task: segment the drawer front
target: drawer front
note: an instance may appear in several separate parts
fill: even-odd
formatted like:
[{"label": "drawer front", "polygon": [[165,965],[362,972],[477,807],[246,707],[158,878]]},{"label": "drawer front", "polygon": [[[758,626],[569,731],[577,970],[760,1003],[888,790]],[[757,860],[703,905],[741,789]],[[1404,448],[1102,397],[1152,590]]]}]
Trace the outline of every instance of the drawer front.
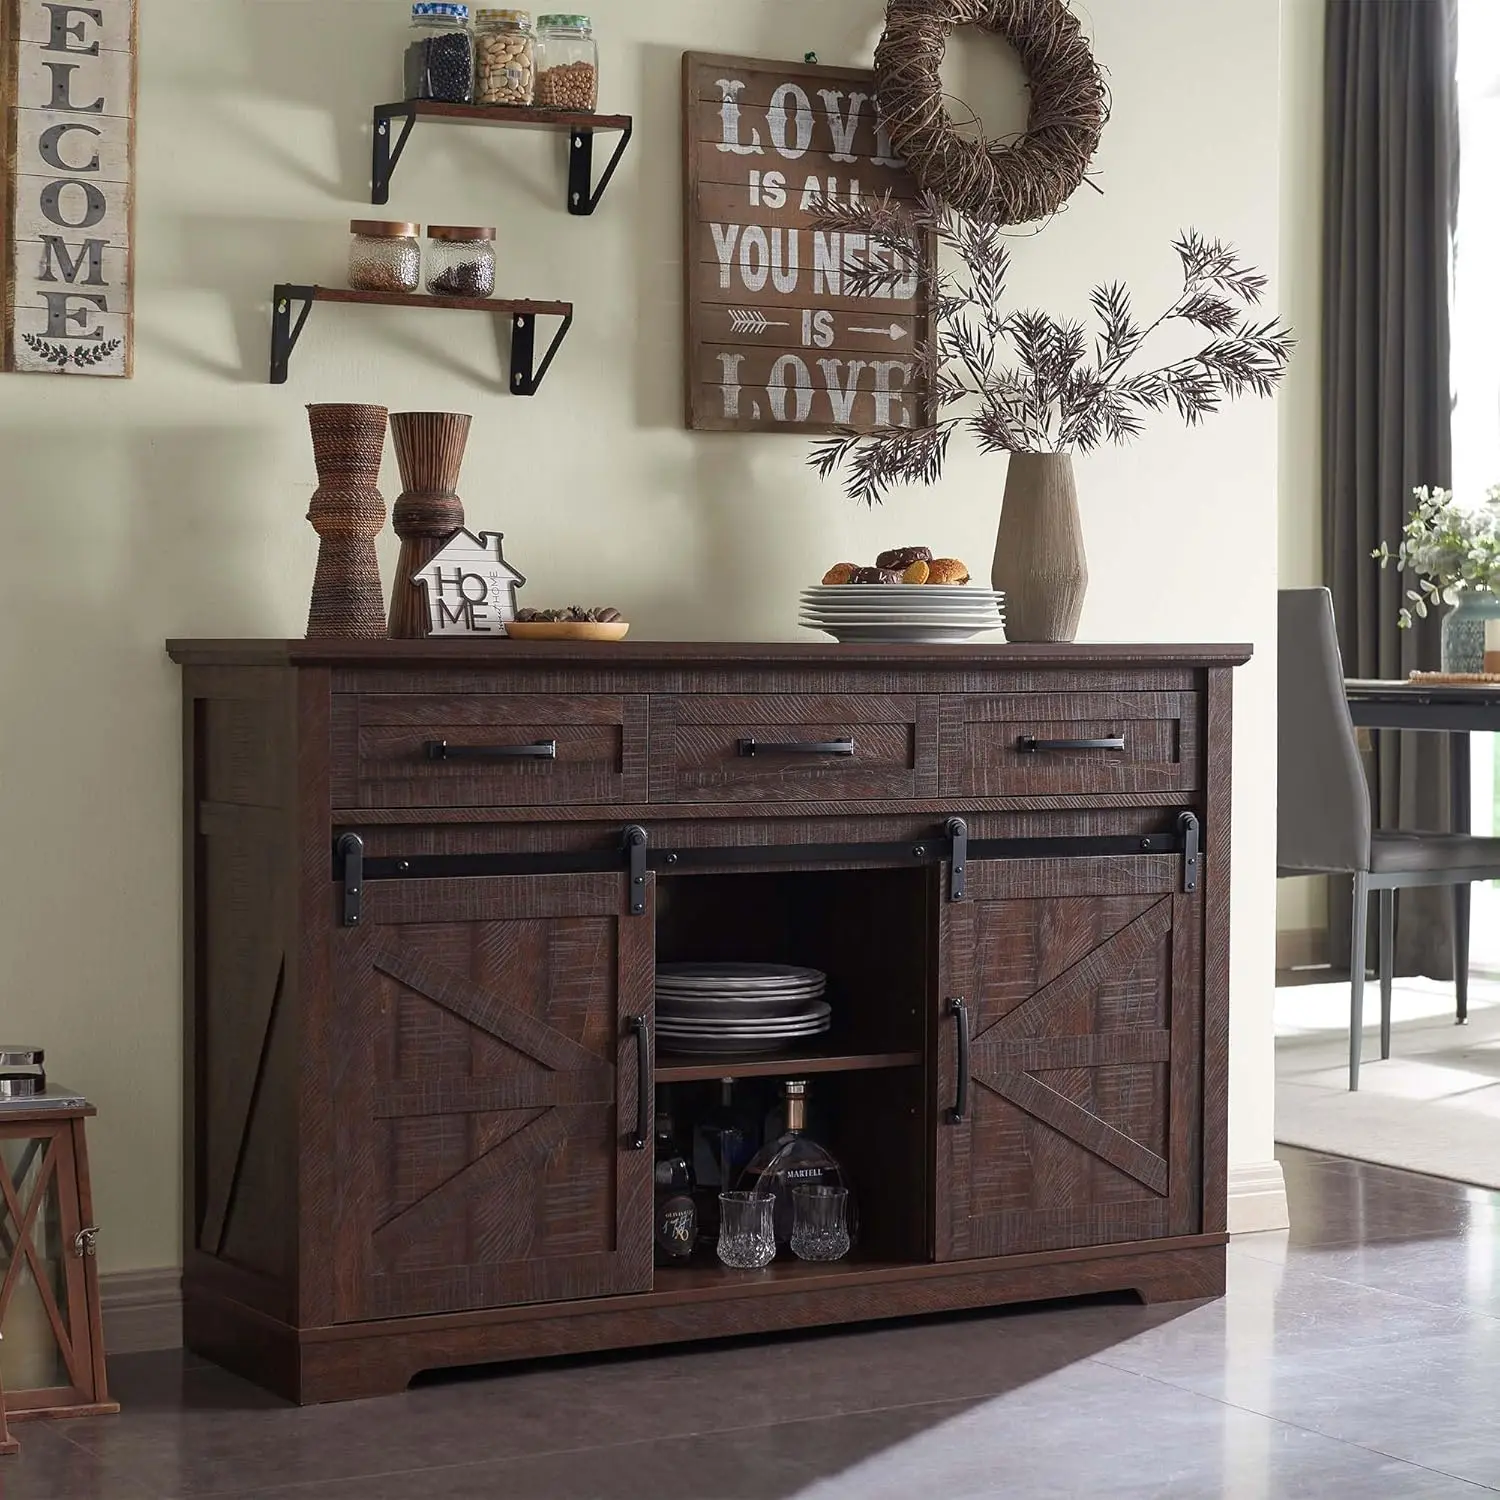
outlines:
[{"label": "drawer front", "polygon": [[970,796],[1050,795],[1195,791],[1201,786],[1200,697],[1195,693],[1032,693],[944,699],[941,795]]},{"label": "drawer front", "polygon": [[934,796],[937,782],[937,699],[911,696],[853,695],[685,695],[651,699],[651,801],[687,803],[874,800]]},{"label": "drawer front", "polygon": [[645,696],[393,693],[334,696],[332,801],[339,808],[527,806],[643,801],[645,796],[646,702]]}]

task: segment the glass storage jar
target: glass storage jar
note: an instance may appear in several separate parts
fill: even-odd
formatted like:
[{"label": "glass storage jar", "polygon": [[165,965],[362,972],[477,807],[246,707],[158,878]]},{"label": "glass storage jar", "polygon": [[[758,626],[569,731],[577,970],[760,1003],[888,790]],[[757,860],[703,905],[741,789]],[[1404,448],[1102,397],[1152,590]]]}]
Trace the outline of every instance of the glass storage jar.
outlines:
[{"label": "glass storage jar", "polygon": [[446,0],[420,0],[412,6],[412,35],[405,52],[405,98],[460,103],[472,102],[473,94],[474,52],[467,4],[450,3]]},{"label": "glass storage jar", "polygon": [[495,286],[494,227],[429,225],[426,282],[427,290],[435,296],[486,298],[493,294]]},{"label": "glass storage jar", "polygon": [[351,289],[364,291],[414,293],[418,291],[421,283],[420,225],[408,222],[353,220],[350,224],[351,241],[349,251],[348,282]]},{"label": "glass storage jar", "polygon": [[476,31],[475,100],[483,105],[530,106],[534,95],[534,38],[531,15],[528,11],[511,9],[482,9],[477,12]]},{"label": "glass storage jar", "polygon": [[539,17],[537,25],[535,103],[540,107],[569,111],[592,112],[597,109],[598,87],[598,53],[589,16],[567,14],[550,14]]}]

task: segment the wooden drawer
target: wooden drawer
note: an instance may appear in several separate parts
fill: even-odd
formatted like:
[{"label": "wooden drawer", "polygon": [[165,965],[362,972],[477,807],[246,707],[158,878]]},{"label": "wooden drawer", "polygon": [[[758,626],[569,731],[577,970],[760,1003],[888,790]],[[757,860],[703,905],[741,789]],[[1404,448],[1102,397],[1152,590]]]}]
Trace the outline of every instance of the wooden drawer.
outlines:
[{"label": "wooden drawer", "polygon": [[[1105,693],[1040,693],[944,698],[941,789],[943,796],[1086,795],[1106,793],[1189,792],[1201,787],[1200,699],[1197,693],[1109,692]],[[1095,740],[1108,743],[1097,747],[1072,743]]]},{"label": "wooden drawer", "polygon": [[[658,802],[842,801],[934,796],[937,782],[937,699],[911,696],[855,695],[686,695],[651,699],[651,801]],[[833,745],[848,745],[847,753],[834,753]]]},{"label": "wooden drawer", "polygon": [[595,804],[645,800],[646,698],[642,696],[390,693],[334,695],[332,801],[337,808],[375,808],[549,805],[564,803]]}]

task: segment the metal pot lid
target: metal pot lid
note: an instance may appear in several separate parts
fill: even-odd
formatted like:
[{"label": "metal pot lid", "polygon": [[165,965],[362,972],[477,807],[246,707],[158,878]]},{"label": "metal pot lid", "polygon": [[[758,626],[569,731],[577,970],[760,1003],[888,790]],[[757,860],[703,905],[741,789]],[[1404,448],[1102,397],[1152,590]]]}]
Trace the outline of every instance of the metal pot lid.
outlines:
[{"label": "metal pot lid", "polygon": [[41,1066],[45,1060],[45,1052],[42,1047],[30,1046],[20,1044],[0,1044],[0,1068],[11,1066]]}]

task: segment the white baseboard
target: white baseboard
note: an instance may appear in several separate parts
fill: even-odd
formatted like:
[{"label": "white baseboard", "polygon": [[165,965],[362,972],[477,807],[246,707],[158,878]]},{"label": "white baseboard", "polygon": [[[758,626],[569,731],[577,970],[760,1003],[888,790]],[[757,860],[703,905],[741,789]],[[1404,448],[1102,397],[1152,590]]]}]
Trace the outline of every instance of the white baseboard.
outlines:
[{"label": "white baseboard", "polygon": [[182,1347],[182,1272],[177,1268],[164,1268],[107,1273],[100,1276],[100,1294],[106,1352],[114,1355]]},{"label": "white baseboard", "polygon": [[1283,1171],[1280,1162],[1273,1160],[1262,1163],[1233,1167],[1229,1169],[1227,1212],[1229,1233],[1236,1235],[1287,1229],[1290,1221]]}]

